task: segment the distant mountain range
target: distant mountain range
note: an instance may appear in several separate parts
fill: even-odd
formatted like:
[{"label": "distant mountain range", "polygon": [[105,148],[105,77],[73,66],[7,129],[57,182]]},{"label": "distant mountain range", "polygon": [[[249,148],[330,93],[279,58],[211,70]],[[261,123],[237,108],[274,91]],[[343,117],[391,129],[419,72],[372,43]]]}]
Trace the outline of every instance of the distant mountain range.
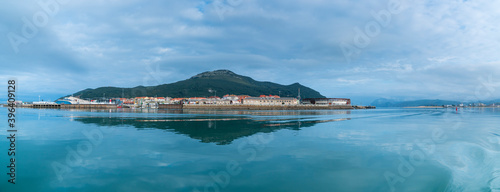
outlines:
[{"label": "distant mountain range", "polygon": [[[471,104],[471,102],[462,102],[458,101],[442,100],[437,99],[435,100],[423,100],[403,101],[399,101],[390,99],[380,98],[382,99],[377,99],[371,103],[372,106],[381,107],[406,107],[427,106],[439,106],[446,105]],[[498,100],[483,101],[479,102],[488,105],[495,103],[500,103],[500,99],[496,99]]]},{"label": "distant mountain range", "polygon": [[283,97],[297,97],[299,87],[302,98],[325,98],[319,92],[310,88],[297,83],[289,85],[282,85],[277,83],[257,81],[249,77],[236,74],[228,70],[217,70],[215,71],[201,73],[188,79],[168,84],[164,84],[156,86],[140,86],[132,88],[104,87],[93,89],[86,89],[71,95],[78,96],[81,98],[124,97],[128,98],[146,96],[171,97],[175,98],[184,97],[207,97],[216,95],[220,97],[227,94],[246,95],[254,96],[265,95],[276,95],[280,94]]}]

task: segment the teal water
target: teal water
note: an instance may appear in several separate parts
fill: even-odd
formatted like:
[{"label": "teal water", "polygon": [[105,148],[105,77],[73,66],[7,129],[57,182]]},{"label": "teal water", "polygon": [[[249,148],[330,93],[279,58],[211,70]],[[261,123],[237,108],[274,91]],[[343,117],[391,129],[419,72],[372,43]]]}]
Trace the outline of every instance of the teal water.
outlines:
[{"label": "teal water", "polygon": [[158,111],[134,111],[116,110],[94,111],[18,109],[16,116],[16,124],[19,130],[16,136],[16,185],[8,183],[8,167],[7,108],[0,108],[0,119],[3,123],[0,133],[0,170],[0,192],[30,191],[243,191],[500,191],[500,148],[500,109],[462,109],[458,111],[448,109],[387,109],[340,111]]}]

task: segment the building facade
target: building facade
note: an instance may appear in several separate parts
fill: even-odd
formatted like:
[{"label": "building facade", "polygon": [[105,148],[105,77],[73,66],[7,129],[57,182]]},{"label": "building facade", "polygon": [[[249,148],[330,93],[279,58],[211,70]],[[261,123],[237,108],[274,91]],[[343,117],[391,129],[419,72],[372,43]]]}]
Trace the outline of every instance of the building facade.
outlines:
[{"label": "building facade", "polygon": [[280,98],[272,97],[250,97],[243,99],[243,104],[246,105],[298,105],[299,103],[298,99],[289,97]]},{"label": "building facade", "polygon": [[344,105],[351,105],[351,100],[346,98],[307,98],[302,100],[302,104],[309,105],[327,105],[331,106]]}]

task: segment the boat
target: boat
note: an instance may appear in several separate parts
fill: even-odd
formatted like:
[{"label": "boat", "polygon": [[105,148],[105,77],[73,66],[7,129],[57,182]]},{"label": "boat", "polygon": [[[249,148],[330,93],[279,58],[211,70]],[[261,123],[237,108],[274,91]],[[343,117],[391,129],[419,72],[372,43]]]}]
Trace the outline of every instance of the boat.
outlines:
[{"label": "boat", "polygon": [[66,98],[56,100],[55,103],[60,104],[91,104],[93,103],[87,100],[82,99],[75,97],[64,97]]}]

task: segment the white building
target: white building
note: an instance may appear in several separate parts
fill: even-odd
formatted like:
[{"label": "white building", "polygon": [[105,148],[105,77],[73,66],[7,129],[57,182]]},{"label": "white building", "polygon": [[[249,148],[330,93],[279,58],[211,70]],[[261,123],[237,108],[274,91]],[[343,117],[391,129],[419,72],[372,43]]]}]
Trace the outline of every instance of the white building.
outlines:
[{"label": "white building", "polygon": [[282,98],[266,97],[249,97],[244,99],[243,100],[243,104],[246,105],[298,105],[299,103],[299,101],[295,98],[286,97]]}]

